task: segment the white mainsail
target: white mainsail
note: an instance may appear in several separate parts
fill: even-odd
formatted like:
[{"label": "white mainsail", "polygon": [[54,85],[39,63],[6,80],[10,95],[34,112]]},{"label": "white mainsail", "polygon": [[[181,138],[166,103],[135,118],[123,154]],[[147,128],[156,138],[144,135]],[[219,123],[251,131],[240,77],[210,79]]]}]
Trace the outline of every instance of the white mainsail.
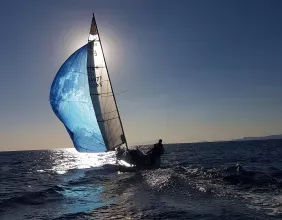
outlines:
[{"label": "white mainsail", "polygon": [[118,110],[107,67],[103,51],[102,46],[97,27],[94,15],[93,15],[91,27],[88,42],[87,72],[88,76],[90,94],[92,102],[95,112],[98,124],[101,131],[102,136],[106,146],[107,150],[112,150],[117,147],[124,144],[127,146],[123,128]]}]

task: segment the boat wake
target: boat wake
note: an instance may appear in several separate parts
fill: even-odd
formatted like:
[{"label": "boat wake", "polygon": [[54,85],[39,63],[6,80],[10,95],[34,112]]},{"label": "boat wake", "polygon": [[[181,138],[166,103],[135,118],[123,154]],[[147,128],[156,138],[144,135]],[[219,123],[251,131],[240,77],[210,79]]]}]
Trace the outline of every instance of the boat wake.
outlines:
[{"label": "boat wake", "polygon": [[142,173],[142,176],[151,189],[167,194],[173,194],[174,197],[181,198],[181,201],[190,200],[192,196],[199,197],[205,197],[209,196],[241,200],[251,209],[264,211],[267,215],[281,216],[282,212],[282,192],[281,171],[277,171],[270,175],[266,173],[258,171],[249,171],[237,165],[227,167],[223,169],[198,167],[192,166],[179,166],[151,171],[146,171]]}]

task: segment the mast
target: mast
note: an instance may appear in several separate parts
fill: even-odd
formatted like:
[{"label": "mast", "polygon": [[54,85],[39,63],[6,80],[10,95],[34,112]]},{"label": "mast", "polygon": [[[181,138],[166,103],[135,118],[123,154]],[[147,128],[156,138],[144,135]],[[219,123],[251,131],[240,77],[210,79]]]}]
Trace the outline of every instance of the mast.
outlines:
[{"label": "mast", "polygon": [[110,76],[107,65],[103,49],[102,44],[102,42],[99,34],[98,27],[94,14],[93,12],[92,23],[94,22],[96,26],[96,29],[100,43],[101,48],[104,62],[105,63],[105,67],[108,74],[108,78],[110,83],[110,85],[112,92],[113,97],[116,108],[117,114],[118,114],[118,118],[120,123],[123,135],[125,146],[126,144],[126,148],[128,151],[128,146],[127,141],[126,139],[124,130],[120,115],[117,104],[114,92],[111,81]]}]

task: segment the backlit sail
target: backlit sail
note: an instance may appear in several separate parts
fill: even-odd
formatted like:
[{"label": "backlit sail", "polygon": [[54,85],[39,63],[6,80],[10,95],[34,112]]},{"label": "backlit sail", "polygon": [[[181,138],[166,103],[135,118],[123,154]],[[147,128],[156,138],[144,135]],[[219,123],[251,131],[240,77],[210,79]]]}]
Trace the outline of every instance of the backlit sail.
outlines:
[{"label": "backlit sail", "polygon": [[123,144],[127,146],[125,137],[114,95],[109,76],[96,23],[93,16],[88,43],[79,49],[70,56],[61,67],[56,75],[51,87],[50,96],[50,104],[55,114],[59,118],[66,128],[73,142],[75,148],[80,152],[101,152],[106,150],[114,150],[114,148]]},{"label": "backlit sail", "polygon": [[112,150],[116,147],[126,143],[125,137],[116,102],[111,83],[102,47],[101,40],[99,36],[98,29],[93,14],[93,17],[88,40],[88,53],[87,66],[90,94],[99,127],[102,134],[105,145],[108,150]]}]

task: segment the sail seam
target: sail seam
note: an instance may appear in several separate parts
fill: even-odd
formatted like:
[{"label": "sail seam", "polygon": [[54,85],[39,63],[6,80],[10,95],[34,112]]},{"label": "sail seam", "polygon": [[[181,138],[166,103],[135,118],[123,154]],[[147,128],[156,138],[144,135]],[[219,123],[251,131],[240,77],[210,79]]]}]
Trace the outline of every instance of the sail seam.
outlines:
[{"label": "sail seam", "polygon": [[118,110],[113,110],[115,111],[111,111],[106,113],[101,114],[97,114],[96,116],[108,114],[112,113],[117,111]]},{"label": "sail seam", "polygon": [[105,120],[100,120],[96,122],[103,122],[113,120],[118,118],[119,117],[114,117],[116,118],[113,118]]}]

